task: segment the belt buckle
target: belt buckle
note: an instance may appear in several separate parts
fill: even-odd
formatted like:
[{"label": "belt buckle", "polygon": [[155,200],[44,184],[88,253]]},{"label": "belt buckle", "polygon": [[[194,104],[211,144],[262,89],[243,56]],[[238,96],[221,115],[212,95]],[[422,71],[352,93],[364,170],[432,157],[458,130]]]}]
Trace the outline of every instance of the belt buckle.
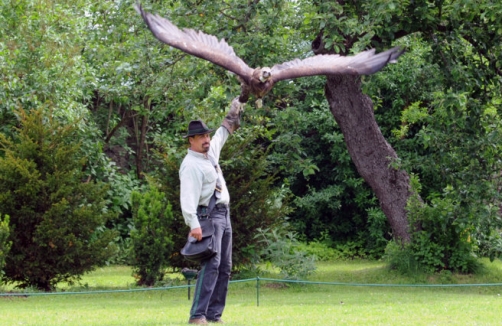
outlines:
[{"label": "belt buckle", "polygon": [[200,207],[200,213],[197,215],[199,215],[199,219],[207,219],[209,217],[207,212],[207,208],[205,205],[204,207]]}]

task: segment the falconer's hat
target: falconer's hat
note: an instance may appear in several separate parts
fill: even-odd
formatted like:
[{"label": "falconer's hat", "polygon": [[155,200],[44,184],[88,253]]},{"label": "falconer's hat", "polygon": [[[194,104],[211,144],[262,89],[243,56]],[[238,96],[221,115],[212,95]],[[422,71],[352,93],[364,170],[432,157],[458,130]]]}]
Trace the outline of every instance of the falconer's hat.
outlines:
[{"label": "falconer's hat", "polygon": [[188,133],[182,137],[185,138],[197,135],[210,133],[214,131],[214,129],[209,129],[206,125],[205,123],[200,120],[193,120],[189,122],[188,129]]}]

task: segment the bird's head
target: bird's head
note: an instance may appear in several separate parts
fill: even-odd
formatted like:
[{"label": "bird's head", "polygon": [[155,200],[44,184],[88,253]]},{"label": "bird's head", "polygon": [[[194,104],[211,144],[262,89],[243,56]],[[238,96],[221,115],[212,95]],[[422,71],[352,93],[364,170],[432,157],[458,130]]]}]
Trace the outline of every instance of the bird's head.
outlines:
[{"label": "bird's head", "polygon": [[260,82],[264,83],[265,82],[271,77],[271,69],[268,67],[263,67],[262,69],[261,67],[259,78]]}]

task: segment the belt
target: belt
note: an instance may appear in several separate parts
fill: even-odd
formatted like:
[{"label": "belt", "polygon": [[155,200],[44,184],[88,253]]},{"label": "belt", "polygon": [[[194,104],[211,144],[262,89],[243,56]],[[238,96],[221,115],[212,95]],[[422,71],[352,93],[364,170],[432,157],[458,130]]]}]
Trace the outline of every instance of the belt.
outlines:
[{"label": "belt", "polygon": [[227,209],[228,208],[228,204],[218,203],[220,204],[216,204],[215,207],[215,208],[220,209],[225,209],[223,208]]},{"label": "belt", "polygon": [[[208,217],[207,206],[201,206],[203,205],[199,206],[198,205],[197,214],[199,217],[200,218]],[[219,203],[214,206],[215,209],[228,209],[229,205],[227,204]]]}]

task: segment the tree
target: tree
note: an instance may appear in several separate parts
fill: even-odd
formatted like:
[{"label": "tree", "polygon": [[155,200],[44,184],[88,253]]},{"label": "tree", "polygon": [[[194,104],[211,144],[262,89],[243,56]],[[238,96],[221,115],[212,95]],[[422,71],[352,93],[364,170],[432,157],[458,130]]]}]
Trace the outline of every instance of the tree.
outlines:
[{"label": "tree", "polygon": [[345,141],[352,159],[361,175],[368,183],[379,199],[383,211],[386,215],[392,228],[395,239],[405,242],[410,242],[410,232],[406,212],[406,205],[411,192],[408,173],[404,170],[391,166],[398,159],[397,154],[384,138],[379,129],[374,117],[372,103],[368,96],[361,93],[358,77],[338,76],[329,76],[326,90],[326,94],[333,114],[344,135]]},{"label": "tree", "polygon": [[[424,1],[367,1],[357,2],[334,1],[314,4],[318,14],[313,29],[320,31],[313,43],[315,53],[325,53],[357,51],[369,45],[380,47],[389,45],[391,41],[407,36],[419,34],[431,45],[434,62],[441,68],[443,88],[435,97],[440,99],[428,107],[438,117],[435,121],[448,127],[448,132],[440,131],[439,125],[429,126],[423,135],[424,146],[431,146],[431,133],[444,140],[435,143],[440,151],[435,153],[454,153],[449,162],[441,159],[440,167],[448,167],[443,182],[450,195],[454,192],[452,219],[442,226],[455,234],[453,241],[457,244],[465,243],[466,238],[461,235],[469,225],[487,224],[481,222],[487,203],[497,206],[496,184],[492,180],[501,168],[492,157],[501,155],[499,150],[488,152],[483,149],[491,147],[493,136],[498,135],[498,127],[487,129],[483,117],[487,108],[498,96],[496,90],[500,88],[500,62],[495,58],[500,57],[501,49],[500,44],[501,36],[498,16],[502,9],[500,4],[489,1],[478,3],[467,1],[438,1],[431,5]],[[422,218],[412,218],[414,225],[410,228],[407,217],[407,207],[409,200],[417,189],[410,188],[410,179],[394,150],[383,137],[374,118],[372,102],[360,90],[361,80],[351,77],[328,76],[326,87],[326,94],[332,113],[342,130],[351,156],[360,173],[374,190],[391,225],[396,239],[405,242],[412,240],[412,234],[422,234],[421,228],[427,226],[437,231],[440,225],[432,226]],[[452,258],[458,245],[449,245],[440,247],[439,256],[444,257],[434,264],[435,268],[465,269]],[[480,173],[486,182],[473,182],[472,178]],[[466,95],[465,102],[456,101]],[[494,164],[484,164],[485,159]],[[465,170],[467,165],[475,168]],[[438,167],[437,163],[428,167]]]},{"label": "tree", "polygon": [[[408,173],[394,164],[399,157],[382,134],[375,120],[372,101],[361,90],[361,78],[356,76],[328,76],[326,85],[325,92],[331,111],[343,134],[350,155],[358,171],[374,191],[393,231],[393,235],[396,240],[404,242],[410,242],[410,231],[406,211],[406,205],[411,192]],[[387,10],[369,2],[348,3],[340,1],[316,3],[319,14],[316,18],[323,27],[319,27],[317,36],[312,43],[312,49],[316,54],[335,53],[347,54],[352,51],[356,52],[370,44],[372,35],[380,40],[379,46],[390,44],[391,37],[384,39],[375,30],[379,25],[375,24],[382,21],[379,15],[389,15]],[[380,28],[388,28],[386,24]]]},{"label": "tree", "polygon": [[103,183],[87,182],[83,170],[86,161],[76,140],[78,135],[76,124],[60,122],[49,113],[44,114],[42,108],[28,113],[22,110],[16,112],[20,119],[20,127],[15,130],[13,140],[0,134],[1,155],[0,160],[0,210],[10,216],[10,234],[8,240],[13,243],[6,260],[4,280],[17,283],[20,287],[32,286],[45,291],[52,290],[58,282],[79,280],[80,276],[106,261],[114,251],[110,243],[116,234],[110,230],[104,229],[105,223],[115,215],[106,211],[105,193],[108,189]]},{"label": "tree", "polygon": [[[247,15],[238,15],[239,6],[217,5],[204,4],[205,15],[197,9],[189,9],[179,4],[172,6],[177,13],[188,13],[178,19],[183,23],[187,16],[191,21],[188,26],[197,28],[202,20],[207,33],[213,28],[218,36],[230,36],[237,53],[252,65],[262,65],[279,61],[284,44],[291,45],[286,54],[293,55],[304,48],[304,40],[311,34],[312,49],[316,54],[329,53],[350,54],[372,46],[380,50],[390,47],[393,41],[409,37],[419,37],[431,45],[433,63],[439,67],[446,79],[442,79],[443,87],[439,89],[447,97],[433,97],[440,100],[427,103],[431,112],[444,112],[443,105],[454,87],[453,96],[460,90],[471,92],[474,100],[469,102],[468,115],[460,115],[460,122],[471,116],[471,121],[465,124],[478,140],[488,145],[481,117],[484,105],[493,102],[500,80],[500,64],[496,59],[500,54],[500,32],[497,26],[500,5],[489,1],[475,4],[468,1],[439,1],[432,4],[425,1],[360,1],[356,2],[336,1],[326,1],[309,3],[291,3],[287,1],[278,1],[271,3],[253,2],[246,11]],[[362,81],[369,78],[328,76],[325,91],[331,111],[342,131],[350,155],[359,173],[373,190],[392,228],[394,238],[399,242],[408,243],[412,240],[412,234],[420,231],[423,223],[417,220],[410,226],[407,206],[411,197],[421,200],[418,189],[412,189],[408,166],[389,143],[391,133],[384,135],[376,122],[373,105],[369,97],[361,92]],[[296,82],[292,82],[282,88],[275,88],[266,100],[277,109],[288,108],[288,94],[281,92],[285,89],[293,93]],[[281,27],[276,28],[268,22],[273,20],[272,9],[282,8],[280,13],[303,12],[303,23],[294,20],[281,23]],[[227,34],[216,27],[209,17],[212,12],[220,13],[223,19],[230,21]],[[463,158],[476,147],[460,146],[448,147]],[[492,164],[487,175],[496,175],[498,166]],[[480,209],[483,201],[468,200]],[[462,215],[460,207],[468,203],[464,198],[456,215]],[[436,120],[440,123],[450,124],[452,120]],[[294,42],[287,38],[292,35],[298,37]],[[475,82],[478,75],[484,83]],[[462,178],[462,184],[466,185],[467,178]],[[428,130],[439,131],[436,126]],[[494,193],[484,191],[485,196]],[[461,169],[463,162],[455,168]],[[250,32],[253,28],[260,33]],[[407,84],[403,88],[414,86]],[[425,204],[431,199],[425,198]]]},{"label": "tree", "polygon": [[273,122],[277,130],[285,130],[275,140],[275,146],[270,158],[274,165],[281,171],[280,176],[285,179],[295,197],[293,202],[295,209],[289,216],[289,220],[304,241],[322,241],[327,245],[347,251],[348,247],[352,256],[363,256],[380,257],[383,253],[387,242],[390,238],[388,234],[389,227],[385,216],[378,207],[378,201],[371,189],[357,171],[347,151],[343,136],[338,125],[333,119],[326,100],[323,100],[323,86],[326,79],[321,77],[316,81],[304,79],[297,84],[306,87],[300,87],[300,96],[292,100],[287,110],[278,112]]},{"label": "tree", "polygon": [[0,41],[0,55],[1,61],[0,74],[5,77],[0,80],[0,107],[1,131],[7,134],[11,131],[9,127],[18,123],[14,112],[21,107],[26,111],[50,104],[54,109],[55,115],[72,119],[84,116],[86,111],[83,103],[88,97],[88,85],[94,82],[93,69],[82,60],[79,46],[84,46],[83,36],[87,27],[85,20],[79,18],[88,9],[81,2],[77,1],[55,3],[43,0],[22,0],[14,2],[3,1],[0,16],[0,28],[2,32],[2,37]]},{"label": "tree", "polygon": [[[377,74],[359,79],[349,77],[307,78],[277,84],[267,96],[264,109],[247,108],[243,118],[242,132],[260,131],[255,138],[241,138],[251,143],[240,155],[267,160],[265,170],[252,172],[272,193],[279,194],[290,187],[296,198],[296,212],[291,214],[293,225],[301,229],[303,240],[330,238],[331,242],[348,240],[366,248],[376,241],[379,249],[388,236],[379,206],[384,210],[397,242],[414,242],[413,236],[428,232],[423,238],[441,238],[441,228],[453,229],[451,243],[442,245],[442,266],[455,266],[448,262],[456,244],[472,241],[464,248],[492,256],[499,252],[497,222],[500,129],[497,123],[500,113],[501,4],[495,1],[308,1],[186,1],[144,2],[145,9],[168,17],[178,26],[199,29],[226,40],[250,66],[267,66],[316,53],[352,54],[368,48],[383,50],[395,45],[406,45],[409,50],[396,65],[390,65]],[[3,4],[0,22],[4,37],[0,42],[1,75],[0,114],[2,132],[8,136],[17,119],[14,113],[19,106],[29,110],[51,102],[59,117],[85,116],[85,123],[79,124],[85,139],[81,145],[90,158],[86,167],[88,180],[105,180],[113,185],[107,195],[111,199],[110,208],[123,214],[113,227],[121,229],[126,237],[131,218],[129,194],[141,181],[143,173],[162,172],[167,169],[153,153],[162,142],[171,150],[182,147],[177,140],[191,118],[202,118],[216,124],[229,100],[239,93],[239,82],[221,68],[162,45],[152,36],[132,7],[133,0],[114,2],[59,2],[22,0]],[[175,173],[165,187],[177,187]],[[101,148],[116,162],[111,163],[103,158]],[[335,118],[336,123],[326,121],[326,112]],[[452,216],[436,223],[445,211]],[[418,199],[419,205],[407,206],[411,199]],[[179,160],[169,152],[171,165]],[[251,152],[255,148],[266,151],[259,154]],[[254,166],[235,162],[237,166]]]}]

